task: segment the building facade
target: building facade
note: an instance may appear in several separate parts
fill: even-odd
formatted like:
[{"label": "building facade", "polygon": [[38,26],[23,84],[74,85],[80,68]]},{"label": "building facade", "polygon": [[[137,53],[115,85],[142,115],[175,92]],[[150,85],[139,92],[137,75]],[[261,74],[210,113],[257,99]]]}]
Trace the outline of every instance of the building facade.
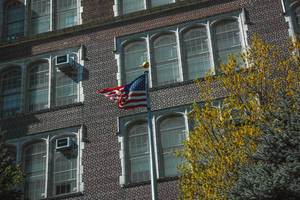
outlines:
[{"label": "building facade", "polygon": [[98,94],[97,90],[119,86],[129,83],[145,71],[140,65],[145,61],[150,62],[149,74],[150,96],[151,100],[156,172],[158,179],[158,199],[178,199],[177,178],[179,173],[175,166],[181,161],[170,153],[174,150],[181,148],[191,126],[186,116],[194,100],[200,102],[198,86],[193,82],[194,78],[203,78],[206,72],[216,72],[220,62],[226,62],[228,53],[238,54],[248,45],[255,34],[267,42],[280,45],[290,37],[294,37],[300,34],[300,0],[294,0],[0,0],[0,100],[1,128],[6,131],[7,142],[16,159],[16,163],[20,163],[26,174],[26,178],[23,190],[25,200],[52,199],[120,200],[151,199],[151,192],[149,170],[149,155],[146,108],[120,110],[109,99]]}]

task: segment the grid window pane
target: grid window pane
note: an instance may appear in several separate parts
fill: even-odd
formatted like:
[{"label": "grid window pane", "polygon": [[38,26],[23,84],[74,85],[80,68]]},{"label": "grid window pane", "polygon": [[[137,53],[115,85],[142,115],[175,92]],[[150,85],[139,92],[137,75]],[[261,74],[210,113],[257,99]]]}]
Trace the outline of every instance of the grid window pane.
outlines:
[{"label": "grid window pane", "polygon": [[67,74],[57,70],[56,75],[56,105],[59,106],[70,104],[77,102],[77,93],[78,87],[77,82],[77,71],[75,71],[75,70],[68,73]]},{"label": "grid window pane", "polygon": [[10,5],[7,9],[7,16],[6,20],[7,20],[6,24],[7,28],[6,27],[7,35],[7,40],[11,40],[16,39],[24,35],[24,16],[25,10],[24,5],[18,2],[14,2],[16,3]]},{"label": "grid window pane", "polygon": [[182,149],[183,145],[183,141],[185,140],[185,125],[184,118],[181,116],[174,116],[176,117],[171,117],[167,118],[162,121],[161,122],[159,128],[160,131],[161,145],[163,157],[164,167],[164,175],[167,176],[173,176],[178,175],[179,171],[176,168],[177,164],[179,164],[180,160],[176,156],[172,154],[174,152],[173,151]]},{"label": "grid window pane", "polygon": [[131,13],[134,12],[145,9],[145,0],[123,0],[123,14]]},{"label": "grid window pane", "polygon": [[43,143],[37,143],[30,145],[25,151],[25,171],[26,175],[25,182],[25,199],[36,200],[40,199],[42,198],[45,191],[45,176],[46,154],[46,145]]},{"label": "grid window pane", "polygon": [[300,6],[297,6],[295,10],[295,16],[296,20],[295,18],[296,22],[296,30],[299,35],[300,31]]},{"label": "grid window pane", "polygon": [[205,27],[200,27],[202,28],[197,28],[190,30],[183,35],[184,44],[184,48],[186,60],[187,67],[188,79],[192,79],[204,77],[206,73],[210,70],[209,53],[208,45],[208,41],[206,29]]},{"label": "grid window pane", "polygon": [[143,123],[141,124],[137,124],[130,128],[128,134],[129,132],[129,161],[131,172],[131,182],[137,182],[146,181],[150,179],[149,158],[148,134],[147,123]]},{"label": "grid window pane", "polygon": [[146,43],[143,41],[139,41],[141,42],[135,42],[130,44],[125,47],[124,54],[125,60],[124,58],[125,64],[125,79],[126,83],[129,83],[139,76],[142,75],[144,70],[141,66],[143,62],[147,61],[147,54]]},{"label": "grid window pane", "polygon": [[77,171],[77,155],[76,150],[72,149],[73,150],[63,152],[55,151],[55,149],[53,153],[54,155],[54,162],[53,181],[54,195],[65,194],[75,192],[77,191],[77,187],[76,183],[77,175],[76,177]]},{"label": "grid window pane", "polygon": [[60,29],[75,26],[73,25],[77,25],[77,0],[57,0],[57,28]]},{"label": "grid window pane", "polygon": [[31,28],[32,34],[36,34],[49,31],[50,29],[50,0],[32,0],[31,3]]},{"label": "grid window pane", "polygon": [[1,93],[2,97],[1,108],[1,112],[4,117],[13,115],[21,112],[21,72],[16,70],[17,71],[10,71],[4,74],[1,78]]},{"label": "grid window pane", "polygon": [[152,7],[155,7],[167,4],[174,3],[175,0],[151,0],[151,3]]},{"label": "grid window pane", "polygon": [[216,50],[217,56],[220,63],[227,63],[228,61],[228,56],[229,54],[236,55],[241,52],[241,44],[240,39],[239,26],[237,21],[224,21],[222,22],[217,24],[215,28],[215,32]]},{"label": "grid window pane", "polygon": [[178,60],[177,55],[177,45],[175,35],[164,35],[157,38],[154,42],[154,54],[156,71],[157,85],[161,85],[174,83],[180,81],[179,72]]},{"label": "grid window pane", "polygon": [[29,111],[35,111],[47,108],[48,106],[48,100],[49,70],[48,63],[40,63],[31,70],[29,74]]}]

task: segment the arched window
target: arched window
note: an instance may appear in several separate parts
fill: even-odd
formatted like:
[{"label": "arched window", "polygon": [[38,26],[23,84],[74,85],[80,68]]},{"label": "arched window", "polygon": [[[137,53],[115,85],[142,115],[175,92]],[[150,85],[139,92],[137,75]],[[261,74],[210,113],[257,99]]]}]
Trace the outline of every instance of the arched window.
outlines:
[{"label": "arched window", "polygon": [[57,29],[60,29],[75,26],[73,25],[77,25],[78,22],[77,17],[77,0],[56,0],[56,4],[57,12],[56,10],[57,25]]},{"label": "arched window", "polygon": [[183,34],[184,50],[187,68],[187,76],[189,80],[204,77],[206,72],[207,73],[210,69],[209,54],[208,43],[207,32],[205,27],[201,27],[197,28],[194,28],[190,30],[189,30]]},{"label": "arched window", "polygon": [[121,14],[126,14],[138,11],[145,9],[145,0],[122,0],[122,7],[123,13]]},{"label": "arched window", "polygon": [[299,35],[300,31],[300,5],[298,5],[295,9],[294,13],[295,17],[296,31]]},{"label": "arched window", "polygon": [[5,117],[13,115],[21,112],[21,71],[16,69],[8,71],[2,74],[1,79],[1,113],[3,117]]},{"label": "arched window", "polygon": [[58,195],[63,194],[72,193],[77,191],[76,178],[77,180],[77,159],[78,149],[76,145],[76,138],[71,138],[72,144],[73,144],[73,148],[69,150],[65,151],[59,151],[55,150],[55,141],[53,144],[53,168],[52,184],[53,188],[53,195]]},{"label": "arched window", "polygon": [[60,106],[70,104],[77,102],[78,84],[78,77],[77,68],[66,73],[58,70],[56,70],[56,99],[56,106]]},{"label": "arched window", "polygon": [[155,7],[167,4],[173,3],[176,1],[174,0],[151,0],[151,6],[154,7]]},{"label": "arched window", "polygon": [[29,86],[28,90],[29,102],[29,111],[35,111],[43,109],[48,108],[48,100],[49,70],[48,63],[46,62],[39,62],[35,64],[34,64],[29,72]]},{"label": "arched window", "polygon": [[161,85],[174,83],[180,81],[179,72],[178,60],[177,51],[177,47],[176,38],[174,34],[170,34],[166,35],[163,35],[154,40],[154,58],[155,62],[156,80],[156,84],[153,85]]},{"label": "arched window", "polygon": [[228,62],[228,56],[229,54],[236,55],[240,53],[241,51],[241,47],[240,34],[238,21],[234,20],[225,20],[216,24],[214,28],[215,37],[216,53],[218,61],[220,61],[219,64]]},{"label": "arched window", "polygon": [[31,32],[32,34],[36,34],[44,32],[50,31],[50,23],[51,19],[50,18],[50,14],[51,0],[31,0]]},{"label": "arched window", "polygon": [[150,166],[149,153],[148,134],[147,123],[145,122],[141,122],[135,124],[128,129],[128,151],[129,158],[130,178],[131,182],[139,182],[146,181],[150,179],[150,173],[149,164]]},{"label": "arched window", "polygon": [[17,1],[14,2],[9,4],[8,5],[6,8],[6,40],[13,40],[23,36],[24,34],[24,14],[25,9],[23,4]]},{"label": "arched window", "polygon": [[40,143],[36,143],[32,144],[26,148],[25,147],[24,160],[24,167],[26,176],[25,181],[25,190],[24,194],[26,199],[34,200],[38,200],[42,198],[45,191],[45,181],[46,159],[46,144],[43,142],[38,142]]},{"label": "arched window", "polygon": [[124,65],[125,70],[124,77],[125,83],[129,83],[139,76],[143,74],[143,70],[144,70],[141,66],[144,61],[147,61],[147,53],[146,42],[144,41],[138,41],[129,44],[125,46],[124,51]]},{"label": "arched window", "polygon": [[185,125],[185,121],[183,116],[171,116],[160,121],[159,126],[160,138],[162,155],[164,174],[166,177],[178,175],[179,172],[176,168],[177,165],[180,164],[180,158],[179,158],[172,154],[174,151],[179,150],[183,147],[183,141],[185,140],[186,136],[185,137],[186,130]]}]

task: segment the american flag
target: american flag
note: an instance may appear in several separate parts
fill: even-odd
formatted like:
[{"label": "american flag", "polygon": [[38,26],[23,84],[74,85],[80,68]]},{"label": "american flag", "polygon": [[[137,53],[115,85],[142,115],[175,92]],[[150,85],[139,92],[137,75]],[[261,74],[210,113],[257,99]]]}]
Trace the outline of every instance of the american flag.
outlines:
[{"label": "american flag", "polygon": [[129,109],[139,107],[146,107],[147,105],[146,82],[145,84],[146,78],[146,74],[143,74],[130,83],[129,84],[118,87],[101,90],[97,91],[112,100],[114,102],[118,103],[118,108],[123,109]]}]

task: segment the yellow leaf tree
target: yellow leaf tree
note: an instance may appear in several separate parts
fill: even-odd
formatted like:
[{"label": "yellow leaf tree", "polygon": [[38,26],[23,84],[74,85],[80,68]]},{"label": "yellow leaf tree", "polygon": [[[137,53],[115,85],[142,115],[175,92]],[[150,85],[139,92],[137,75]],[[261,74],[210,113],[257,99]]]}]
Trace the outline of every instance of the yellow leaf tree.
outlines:
[{"label": "yellow leaf tree", "polygon": [[282,95],[294,95],[299,88],[299,54],[300,46],[297,41],[291,41],[279,47],[268,44],[254,36],[252,44],[238,57],[229,55],[229,63],[220,65],[218,75],[208,75],[202,80],[196,80],[200,89],[200,97],[204,104],[194,103],[190,118],[194,125],[193,130],[189,134],[189,138],[185,141],[183,151],[177,153],[177,155],[183,158],[184,162],[179,168],[182,172],[179,181],[179,190],[181,199],[206,199],[223,200],[230,199],[227,192],[234,187],[238,178],[238,170],[246,164],[258,145],[258,139],[263,133],[260,128],[260,124],[272,123],[268,117],[273,110],[278,108],[276,104]]}]

